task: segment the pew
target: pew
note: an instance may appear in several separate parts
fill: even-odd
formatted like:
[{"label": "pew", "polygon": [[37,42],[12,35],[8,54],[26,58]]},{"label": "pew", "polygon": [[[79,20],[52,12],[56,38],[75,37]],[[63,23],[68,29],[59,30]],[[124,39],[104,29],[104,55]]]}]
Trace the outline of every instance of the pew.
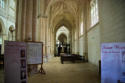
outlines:
[{"label": "pew", "polygon": [[61,54],[61,59],[60,57],[62,65],[64,61],[70,61],[74,63],[75,63],[76,59],[77,60],[85,61],[85,57],[83,56],[81,56],[77,54],[69,54],[61,53],[60,56]]}]

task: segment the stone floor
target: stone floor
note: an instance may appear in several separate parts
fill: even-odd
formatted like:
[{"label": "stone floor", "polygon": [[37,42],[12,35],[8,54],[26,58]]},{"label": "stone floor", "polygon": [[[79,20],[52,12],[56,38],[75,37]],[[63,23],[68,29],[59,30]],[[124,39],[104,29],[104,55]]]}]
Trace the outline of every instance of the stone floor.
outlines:
[{"label": "stone floor", "polygon": [[0,83],[4,83],[4,79],[3,81],[4,77],[4,74],[2,65],[0,65]]},{"label": "stone floor", "polygon": [[[55,57],[51,59],[48,63],[44,63],[43,67],[46,72],[46,75],[37,74],[33,75],[28,78],[28,83],[100,83],[99,76],[97,71],[97,67],[89,63],[78,62],[74,63],[66,61],[65,60],[64,64],[61,64],[60,59],[59,57]],[[4,83],[3,78],[4,80],[3,76],[4,78],[3,74],[4,76],[3,71],[3,69],[0,69],[0,83]]]},{"label": "stone floor", "polygon": [[93,65],[89,63],[84,63],[78,62],[74,63],[70,62],[64,62],[64,64],[61,64],[60,59],[59,57],[55,57],[57,58],[52,58],[49,62],[44,64],[43,67],[46,72],[46,75],[37,74],[35,75],[30,76],[28,80],[29,83],[100,83],[99,78],[98,72],[97,71],[97,67],[96,67]]}]

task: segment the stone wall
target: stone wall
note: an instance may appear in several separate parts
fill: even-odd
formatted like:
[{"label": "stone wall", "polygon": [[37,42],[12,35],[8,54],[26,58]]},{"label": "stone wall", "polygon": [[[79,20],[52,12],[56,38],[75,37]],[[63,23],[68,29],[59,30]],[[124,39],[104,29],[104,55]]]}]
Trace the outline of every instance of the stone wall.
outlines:
[{"label": "stone wall", "polygon": [[[11,39],[12,41],[12,33],[10,34],[8,33],[10,33],[9,29],[11,26],[14,30],[15,29],[15,25],[16,15],[16,0],[15,1],[13,0],[12,1],[8,0],[4,0],[4,7],[0,7],[0,24],[3,26],[0,27],[2,30],[1,34],[0,32],[0,37],[2,40],[2,52],[0,53],[4,54],[4,40],[8,40]],[[13,40],[15,40],[15,32],[13,32],[13,36]]]},{"label": "stone wall", "polygon": [[101,29],[101,43],[106,42],[125,42],[125,0],[100,0],[99,5],[100,9],[100,13]]},{"label": "stone wall", "polygon": [[88,33],[88,60],[89,62],[98,66],[98,63],[101,58],[100,53],[100,27],[98,23],[96,26],[91,29]]}]

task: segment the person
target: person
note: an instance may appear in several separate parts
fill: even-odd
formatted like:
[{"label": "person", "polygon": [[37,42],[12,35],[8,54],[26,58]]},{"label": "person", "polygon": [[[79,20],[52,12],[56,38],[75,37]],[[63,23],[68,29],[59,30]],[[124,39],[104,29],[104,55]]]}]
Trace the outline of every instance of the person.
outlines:
[{"label": "person", "polygon": [[58,51],[58,56],[60,56],[61,48],[61,46],[59,44]]},{"label": "person", "polygon": [[67,53],[67,47],[68,46],[64,47],[64,53]]}]

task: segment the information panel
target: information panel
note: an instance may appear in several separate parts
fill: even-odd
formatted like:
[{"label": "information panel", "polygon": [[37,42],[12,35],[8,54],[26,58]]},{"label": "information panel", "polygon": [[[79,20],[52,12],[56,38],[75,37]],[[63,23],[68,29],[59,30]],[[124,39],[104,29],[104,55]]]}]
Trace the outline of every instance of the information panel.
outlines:
[{"label": "information panel", "polygon": [[125,43],[103,43],[101,46],[101,83],[125,83]]},{"label": "information panel", "polygon": [[26,43],[22,42],[6,41],[5,42],[5,46],[4,61],[4,71],[5,79],[5,83],[27,83],[27,65],[26,61],[27,63],[26,58]]},{"label": "information panel", "polygon": [[41,64],[42,62],[42,43],[40,42],[41,43],[37,42],[27,42],[27,60],[28,64]]}]

